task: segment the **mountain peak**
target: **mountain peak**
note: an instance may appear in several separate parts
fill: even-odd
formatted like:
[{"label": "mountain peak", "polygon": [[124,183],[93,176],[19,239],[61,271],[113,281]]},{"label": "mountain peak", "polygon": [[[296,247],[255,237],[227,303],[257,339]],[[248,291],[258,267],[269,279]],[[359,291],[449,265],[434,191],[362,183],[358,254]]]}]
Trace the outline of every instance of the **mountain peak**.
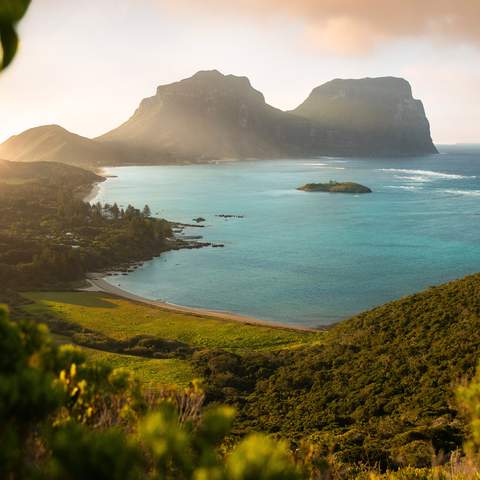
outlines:
[{"label": "mountain peak", "polygon": [[327,92],[343,91],[351,95],[364,95],[372,93],[377,96],[382,95],[390,95],[408,97],[412,98],[412,90],[409,82],[401,77],[385,76],[387,77],[368,77],[357,79],[343,79],[337,78],[314,88],[311,95]]},{"label": "mountain peak", "polygon": [[213,70],[201,70],[197,72],[191,77],[189,78],[204,78],[208,79],[217,78],[223,78],[226,76],[220,72],[220,71],[216,69],[211,69]]},{"label": "mountain peak", "polygon": [[213,70],[200,70],[190,77],[184,79],[173,83],[158,86],[157,88],[156,95],[169,91],[177,90],[181,88],[200,88],[202,93],[203,91],[208,90],[223,88],[231,92],[235,91],[242,92],[251,91],[263,97],[263,95],[252,87],[249,79],[244,76],[238,76],[230,74],[226,75],[217,70]]}]

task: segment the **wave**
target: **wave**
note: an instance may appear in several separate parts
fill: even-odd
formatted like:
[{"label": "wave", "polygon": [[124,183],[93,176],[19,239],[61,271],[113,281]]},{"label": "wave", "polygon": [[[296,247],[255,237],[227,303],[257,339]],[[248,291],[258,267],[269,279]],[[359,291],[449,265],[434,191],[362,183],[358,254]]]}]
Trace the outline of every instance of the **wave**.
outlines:
[{"label": "wave", "polygon": [[422,187],[413,186],[401,185],[387,185],[386,188],[398,189],[405,190],[414,191],[412,190],[417,190]]},{"label": "wave", "polygon": [[301,164],[304,166],[315,166],[321,168],[328,169],[341,170],[345,170],[345,167],[339,167],[333,166],[323,163],[311,163],[307,164]]},{"label": "wave", "polygon": [[385,169],[378,169],[379,171],[390,172],[400,174],[406,174],[398,178],[406,179],[414,181],[430,181],[438,179],[455,180],[470,178],[477,178],[474,176],[468,176],[425,170],[400,169],[392,168],[387,168]]},{"label": "wave", "polygon": [[459,196],[467,196],[480,197],[480,190],[462,190],[446,189],[448,190],[443,190],[444,193],[446,193]]}]

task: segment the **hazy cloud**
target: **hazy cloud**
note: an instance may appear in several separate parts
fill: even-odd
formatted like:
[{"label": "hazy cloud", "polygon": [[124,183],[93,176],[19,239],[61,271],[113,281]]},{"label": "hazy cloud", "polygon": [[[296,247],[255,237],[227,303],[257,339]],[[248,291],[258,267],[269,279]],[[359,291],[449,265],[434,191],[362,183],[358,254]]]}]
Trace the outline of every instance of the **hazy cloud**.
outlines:
[{"label": "hazy cloud", "polygon": [[260,20],[274,16],[287,16],[304,23],[306,38],[313,46],[318,46],[340,53],[357,53],[368,50],[385,41],[411,37],[426,37],[436,41],[441,40],[449,42],[470,44],[480,47],[480,29],[478,23],[480,16],[480,0],[297,0],[161,0],[165,3],[177,7],[187,7],[214,17],[221,11],[236,14],[245,14]]}]

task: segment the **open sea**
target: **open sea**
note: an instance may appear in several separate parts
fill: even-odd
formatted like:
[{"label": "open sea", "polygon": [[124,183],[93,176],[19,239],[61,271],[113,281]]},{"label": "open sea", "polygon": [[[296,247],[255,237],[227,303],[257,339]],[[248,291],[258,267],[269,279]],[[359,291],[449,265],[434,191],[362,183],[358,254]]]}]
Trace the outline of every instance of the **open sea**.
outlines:
[{"label": "open sea", "polygon": [[[95,201],[132,205],[141,208],[148,203],[155,216],[186,223],[197,217],[205,217],[205,228],[187,228],[183,235],[202,235],[205,241],[225,244],[225,248],[208,248],[168,252],[128,274],[107,277],[107,281],[126,290],[151,299],[189,306],[228,311],[293,325],[315,326],[329,324],[391,300],[480,270],[480,150],[466,147],[440,147],[441,154],[424,157],[377,159],[355,159],[323,157],[301,160],[222,162],[207,165],[127,167],[109,168],[107,174],[118,176],[102,183]],[[358,182],[371,188],[374,193],[362,195],[300,192],[295,189],[305,183],[326,182],[330,180]],[[245,217],[226,219],[215,215],[239,215]]]}]

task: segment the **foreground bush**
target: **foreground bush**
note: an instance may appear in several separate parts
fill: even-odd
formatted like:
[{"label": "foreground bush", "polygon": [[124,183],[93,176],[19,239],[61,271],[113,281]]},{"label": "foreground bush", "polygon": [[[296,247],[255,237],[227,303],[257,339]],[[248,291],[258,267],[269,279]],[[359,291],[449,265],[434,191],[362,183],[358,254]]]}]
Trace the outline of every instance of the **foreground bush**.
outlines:
[{"label": "foreground bush", "polygon": [[101,479],[124,480],[134,479],[257,480],[296,479],[302,478],[286,445],[259,434],[247,436],[229,455],[223,454],[220,448],[231,428],[235,412],[231,407],[218,407],[200,411],[203,394],[196,384],[182,392],[168,389],[145,395],[136,380],[125,370],[113,370],[104,364],[89,364],[78,350],[68,346],[58,348],[48,340],[46,329],[29,323],[16,324],[9,321],[4,310],[0,310],[0,479]]}]

